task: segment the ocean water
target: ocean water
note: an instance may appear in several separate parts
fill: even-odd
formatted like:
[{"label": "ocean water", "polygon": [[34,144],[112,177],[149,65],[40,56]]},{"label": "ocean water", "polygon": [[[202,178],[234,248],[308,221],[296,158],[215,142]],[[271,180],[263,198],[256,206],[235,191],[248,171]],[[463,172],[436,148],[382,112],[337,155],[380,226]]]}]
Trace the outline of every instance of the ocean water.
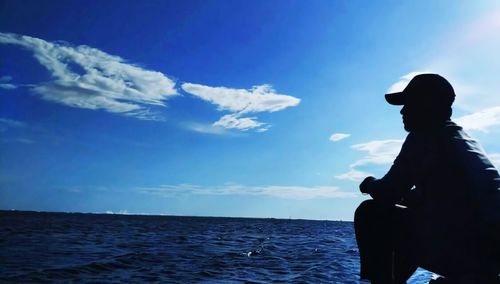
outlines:
[{"label": "ocean water", "polygon": [[[359,260],[352,222],[269,219],[155,216],[61,213],[51,213],[0,211],[0,283],[50,282],[90,282],[94,283],[119,282],[133,283],[150,282],[175,283],[363,283],[358,278]],[[418,271],[408,283],[427,283],[431,275],[425,271]]]}]

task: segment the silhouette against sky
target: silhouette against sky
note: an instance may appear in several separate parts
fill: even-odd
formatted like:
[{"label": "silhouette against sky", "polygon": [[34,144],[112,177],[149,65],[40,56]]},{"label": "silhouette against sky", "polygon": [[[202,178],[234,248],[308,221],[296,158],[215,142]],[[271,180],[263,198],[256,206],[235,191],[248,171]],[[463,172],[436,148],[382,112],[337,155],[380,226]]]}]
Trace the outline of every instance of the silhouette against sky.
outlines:
[{"label": "silhouette against sky", "polygon": [[497,94],[500,62],[496,53],[500,46],[500,5],[493,1],[425,1],[398,3],[388,1],[373,3],[326,1],[299,2],[279,1],[109,1],[88,4],[82,1],[0,1],[0,208],[25,210],[140,213],[154,214],[331,219],[352,220],[355,207],[365,198],[358,193],[358,183],[369,175],[379,176],[388,170],[406,134],[397,118],[400,110],[386,105],[383,94],[404,88],[409,79],[419,72],[430,71],[444,75],[455,88],[457,95],[453,118],[483,145],[495,164],[500,164],[500,146],[497,141],[500,121],[500,98]]}]

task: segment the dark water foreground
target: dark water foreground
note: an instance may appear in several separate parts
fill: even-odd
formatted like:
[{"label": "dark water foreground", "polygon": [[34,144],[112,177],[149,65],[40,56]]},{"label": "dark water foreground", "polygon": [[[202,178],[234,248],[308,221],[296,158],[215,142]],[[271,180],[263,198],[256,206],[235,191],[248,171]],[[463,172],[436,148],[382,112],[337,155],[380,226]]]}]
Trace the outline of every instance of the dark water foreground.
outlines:
[{"label": "dark water foreground", "polygon": [[[228,283],[278,283],[297,282],[320,283],[360,283],[358,279],[359,259],[351,222],[268,219],[183,217],[92,214],[45,213],[10,211],[0,211],[0,282],[101,282]],[[418,272],[409,283],[426,283],[430,275],[425,272]]]}]

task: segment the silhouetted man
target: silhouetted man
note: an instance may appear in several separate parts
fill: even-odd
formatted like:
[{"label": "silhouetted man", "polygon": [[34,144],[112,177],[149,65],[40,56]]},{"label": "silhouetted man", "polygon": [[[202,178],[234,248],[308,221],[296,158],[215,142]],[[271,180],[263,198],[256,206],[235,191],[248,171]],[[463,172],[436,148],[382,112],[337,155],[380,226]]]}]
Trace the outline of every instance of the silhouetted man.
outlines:
[{"label": "silhouetted man", "polygon": [[458,126],[450,120],[455,93],[448,81],[437,74],[422,74],[414,77],[402,92],[389,94],[384,97],[390,104],[403,106],[401,112],[405,130],[409,132],[400,152],[387,174],[380,179],[368,176],[360,185],[360,192],[370,194],[373,199],[364,201],[357,209],[355,215],[355,228],[361,262],[361,278],[370,280],[374,283],[404,283],[419,266],[446,277],[439,280],[445,283],[498,283],[499,264],[500,176],[479,145]]}]

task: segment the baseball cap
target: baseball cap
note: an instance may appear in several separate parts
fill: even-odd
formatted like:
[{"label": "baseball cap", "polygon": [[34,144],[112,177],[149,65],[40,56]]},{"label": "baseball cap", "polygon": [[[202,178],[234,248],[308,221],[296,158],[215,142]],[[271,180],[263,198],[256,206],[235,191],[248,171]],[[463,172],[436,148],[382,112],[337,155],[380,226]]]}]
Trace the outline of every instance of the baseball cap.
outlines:
[{"label": "baseball cap", "polygon": [[420,74],[413,77],[403,91],[399,92],[386,94],[385,98],[388,103],[394,105],[418,104],[419,105],[435,106],[450,107],[453,103],[455,96],[454,90],[450,83],[444,78],[437,74]]}]

